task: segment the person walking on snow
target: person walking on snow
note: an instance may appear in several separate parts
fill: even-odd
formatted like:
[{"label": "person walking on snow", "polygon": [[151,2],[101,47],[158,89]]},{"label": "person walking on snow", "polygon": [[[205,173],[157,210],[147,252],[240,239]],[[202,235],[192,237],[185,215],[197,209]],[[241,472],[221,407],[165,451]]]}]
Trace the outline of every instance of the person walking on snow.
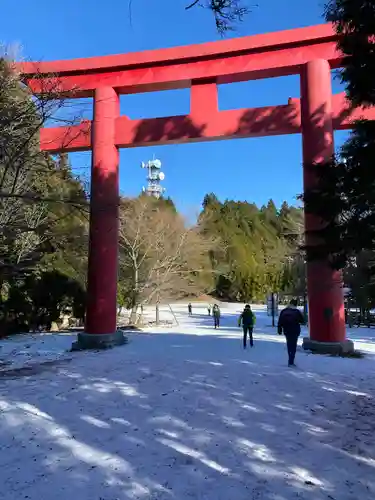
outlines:
[{"label": "person walking on snow", "polygon": [[211,316],[211,304],[209,304],[207,309],[208,311],[208,315]]},{"label": "person walking on snow", "polygon": [[249,304],[247,304],[244,309],[239,318],[238,327],[242,324],[243,332],[243,348],[246,349],[247,347],[247,336],[249,333],[250,346],[253,347],[253,331],[255,323],[256,318],[254,313],[253,313]]},{"label": "person walking on snow", "polygon": [[215,328],[216,329],[220,327],[220,315],[221,315],[219,306],[216,304],[214,304],[213,309],[214,326]]},{"label": "person walking on snow", "polygon": [[288,366],[295,366],[295,359],[297,344],[301,331],[301,324],[304,324],[304,318],[301,312],[297,307],[297,302],[294,298],[290,303],[280,314],[278,324],[278,332],[281,336],[283,332],[286,338],[288,357]]},{"label": "person walking on snow", "polygon": [[192,316],[192,305],[190,302],[188,305],[188,312],[189,316]]}]

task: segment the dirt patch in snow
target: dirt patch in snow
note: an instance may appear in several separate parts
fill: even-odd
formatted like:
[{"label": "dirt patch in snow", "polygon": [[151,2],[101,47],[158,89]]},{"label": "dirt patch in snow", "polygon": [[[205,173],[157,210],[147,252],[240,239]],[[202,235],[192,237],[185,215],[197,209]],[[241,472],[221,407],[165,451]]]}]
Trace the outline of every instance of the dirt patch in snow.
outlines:
[{"label": "dirt patch in snow", "polygon": [[0,379],[18,378],[35,375],[48,371],[52,371],[59,366],[72,360],[72,358],[48,361],[36,364],[36,363],[28,366],[24,366],[16,368],[12,368],[10,363],[4,363],[0,364]]}]

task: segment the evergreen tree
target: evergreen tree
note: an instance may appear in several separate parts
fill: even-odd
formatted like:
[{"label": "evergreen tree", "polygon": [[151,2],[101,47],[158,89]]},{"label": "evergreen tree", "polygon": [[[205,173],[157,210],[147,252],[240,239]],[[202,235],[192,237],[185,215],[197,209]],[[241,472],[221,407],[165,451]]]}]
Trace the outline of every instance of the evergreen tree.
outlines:
[{"label": "evergreen tree", "polygon": [[[306,211],[322,218],[327,223],[314,234],[318,244],[307,249],[309,259],[328,258],[333,267],[340,269],[345,267],[352,257],[359,255],[362,250],[372,251],[375,238],[375,172],[373,166],[373,160],[375,152],[375,123],[367,121],[360,121],[355,124],[349,139],[337,156],[323,168],[312,165],[304,167],[314,169],[319,181],[315,188],[306,192],[304,198]],[[333,22],[339,37],[338,45],[345,56],[345,66],[341,72],[342,81],[346,84],[346,92],[353,106],[364,106],[375,105],[375,81],[373,77],[375,69],[375,2],[367,0],[332,0],[327,4],[326,14],[327,20]]]},{"label": "evergreen tree", "polygon": [[[254,204],[229,200],[221,203],[214,194],[205,195],[199,224],[203,233],[218,237],[220,242],[211,253],[211,262],[216,278],[216,292],[220,297],[232,300],[263,300],[268,292],[276,290],[291,288],[290,280],[292,275],[287,276],[286,269],[287,264],[299,248],[299,239],[295,235],[300,229],[303,216],[302,210],[298,209],[285,211],[286,203],[280,213],[272,200],[259,210]],[[284,234],[287,220],[287,227],[294,229]],[[296,237],[291,238],[290,233]]]},{"label": "evergreen tree", "polygon": [[326,10],[326,17],[327,21],[333,22],[337,32],[340,35],[338,45],[345,56],[345,66],[341,71],[341,79],[346,85],[346,89],[348,97],[355,106],[364,105],[375,105],[375,85],[373,76],[375,71],[375,42],[374,38],[375,32],[375,3],[371,0],[330,0],[327,5]]}]

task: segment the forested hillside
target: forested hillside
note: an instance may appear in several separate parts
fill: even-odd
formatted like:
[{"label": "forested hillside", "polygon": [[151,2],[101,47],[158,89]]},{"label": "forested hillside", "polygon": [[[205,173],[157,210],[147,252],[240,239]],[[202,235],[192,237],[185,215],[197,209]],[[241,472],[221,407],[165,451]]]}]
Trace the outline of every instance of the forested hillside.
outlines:
[{"label": "forested hillside", "polygon": [[302,242],[303,226],[303,213],[300,208],[292,207],[284,203],[279,211],[271,199],[267,205],[258,208],[254,203],[227,200],[222,204],[213,193],[204,197],[203,208],[199,221],[201,229],[205,235],[218,238],[219,242],[210,253],[210,259],[215,278],[214,292],[220,297],[230,300],[248,301],[253,300],[263,300],[268,292],[284,290],[293,293],[304,293],[304,261],[299,248]]}]

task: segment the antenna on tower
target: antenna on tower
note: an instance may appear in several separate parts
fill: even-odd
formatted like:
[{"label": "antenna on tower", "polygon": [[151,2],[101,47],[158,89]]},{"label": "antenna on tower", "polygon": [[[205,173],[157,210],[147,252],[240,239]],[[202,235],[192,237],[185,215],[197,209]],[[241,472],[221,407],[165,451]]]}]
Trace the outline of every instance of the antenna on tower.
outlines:
[{"label": "antenna on tower", "polygon": [[141,164],[141,168],[148,168],[148,173],[147,180],[148,182],[147,187],[143,187],[142,191],[148,195],[159,199],[161,195],[165,192],[165,188],[160,185],[160,182],[165,179],[165,174],[161,170],[161,160],[155,159],[155,155],[153,155],[153,160],[151,160],[146,163],[142,162]]}]

